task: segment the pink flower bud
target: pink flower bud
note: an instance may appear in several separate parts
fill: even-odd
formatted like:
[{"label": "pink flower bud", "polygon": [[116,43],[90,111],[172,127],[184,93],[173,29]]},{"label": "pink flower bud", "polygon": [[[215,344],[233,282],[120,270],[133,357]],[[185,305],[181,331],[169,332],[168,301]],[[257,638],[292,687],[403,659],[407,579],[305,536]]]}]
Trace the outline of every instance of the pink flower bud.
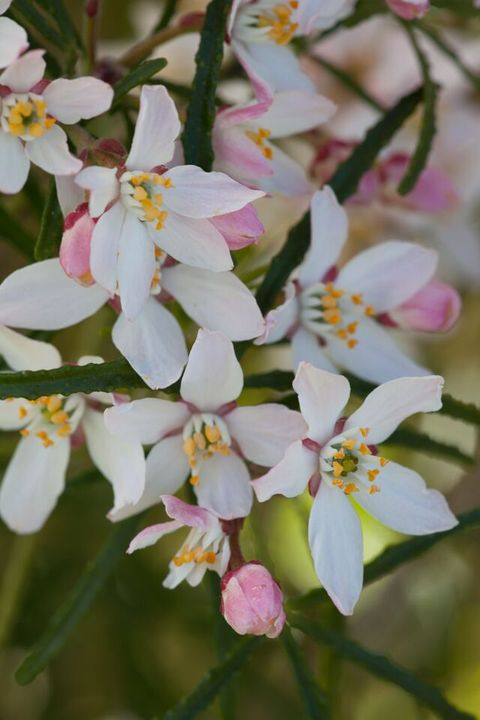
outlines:
[{"label": "pink flower bud", "polygon": [[387,4],[394,13],[406,20],[411,20],[423,17],[430,8],[430,0],[386,0]]},{"label": "pink flower bud", "polygon": [[253,561],[225,574],[222,579],[221,586],[222,590],[221,611],[228,624],[239,634],[265,635],[270,638],[276,638],[282,631],[286,618],[283,608],[283,595],[279,586],[266,569],[260,563]]},{"label": "pink flower bud", "polygon": [[395,152],[385,159],[380,168],[379,172],[384,192],[384,201],[405,204],[412,209],[422,212],[435,213],[453,209],[458,203],[458,197],[452,182],[445,172],[436,167],[428,166],[422,171],[412,191],[403,198],[397,195],[397,187],[406,173],[411,158],[407,153]]},{"label": "pink flower bud", "polygon": [[403,328],[431,332],[444,332],[450,330],[455,324],[459,316],[461,308],[461,298],[455,289],[447,284],[437,281],[431,281],[405,303],[389,313],[397,325]]},{"label": "pink flower bud", "polygon": [[59,259],[64,270],[67,275],[81,284],[87,286],[93,284],[94,281],[90,269],[90,248],[92,235],[95,225],[95,221],[90,216],[88,212],[88,205],[84,203],[66,217],[64,225],[64,231],[60,248]]},{"label": "pink flower bud", "polygon": [[264,231],[264,228],[258,217],[255,208],[249,204],[242,209],[229,213],[211,218],[210,221],[223,236],[231,250],[237,250],[252,244],[256,244]]}]

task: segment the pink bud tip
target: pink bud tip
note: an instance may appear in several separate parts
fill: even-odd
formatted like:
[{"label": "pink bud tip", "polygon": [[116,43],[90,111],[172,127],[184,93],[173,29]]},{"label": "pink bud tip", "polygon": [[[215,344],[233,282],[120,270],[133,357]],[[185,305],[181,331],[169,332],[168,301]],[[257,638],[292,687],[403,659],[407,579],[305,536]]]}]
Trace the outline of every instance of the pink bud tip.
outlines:
[{"label": "pink bud tip", "polygon": [[210,221],[223,236],[227,243],[230,250],[237,250],[252,244],[256,244],[264,231],[264,228],[258,217],[256,210],[250,203],[242,209],[229,213],[211,218]]},{"label": "pink bud tip", "polygon": [[221,611],[226,621],[238,634],[265,635],[270,638],[276,638],[281,632],[284,626],[286,618],[283,608],[283,594],[280,588],[268,571],[260,563],[253,561],[225,574],[222,579]]},{"label": "pink bud tip", "polygon": [[406,20],[411,20],[423,17],[430,8],[430,0],[386,0],[387,4],[394,13]]},{"label": "pink bud tip", "polygon": [[83,285],[91,285],[94,281],[90,269],[90,248],[93,231],[95,226],[95,222],[90,216],[88,212],[88,205],[84,203],[66,217],[64,225],[64,231],[59,254],[60,262],[66,274]]},{"label": "pink bud tip", "polygon": [[438,281],[431,281],[405,303],[391,312],[392,317],[399,326],[404,328],[429,332],[445,332],[451,329],[458,319],[461,309],[461,299],[457,291],[449,285]]}]

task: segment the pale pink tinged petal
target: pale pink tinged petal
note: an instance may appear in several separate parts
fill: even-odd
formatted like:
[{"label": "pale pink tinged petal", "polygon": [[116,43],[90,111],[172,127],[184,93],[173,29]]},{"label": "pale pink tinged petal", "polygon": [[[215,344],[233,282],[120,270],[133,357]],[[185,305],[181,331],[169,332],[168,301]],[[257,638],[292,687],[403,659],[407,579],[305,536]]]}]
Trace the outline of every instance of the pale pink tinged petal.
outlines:
[{"label": "pale pink tinged petal", "polygon": [[412,360],[398,347],[392,338],[390,332],[369,318],[363,318],[358,326],[355,335],[358,344],[353,348],[348,347],[346,342],[332,335],[328,339],[328,348],[329,356],[335,365],[368,381],[376,384],[401,377],[430,375],[430,371]]},{"label": "pale pink tinged petal", "polygon": [[55,181],[57,193],[57,197],[64,217],[76,210],[78,206],[85,202],[86,198],[83,189],[76,184],[76,176],[55,176]]},{"label": "pale pink tinged petal", "polygon": [[416,209],[423,212],[436,213],[452,210],[459,205],[460,201],[454,186],[450,178],[443,172],[437,168],[431,167],[427,167],[421,174],[414,188],[406,197],[409,203]]},{"label": "pale pink tinged petal", "polygon": [[226,336],[219,332],[200,329],[191,350],[186,368],[182,378],[180,391],[182,398],[196,406],[201,411],[214,411],[223,405],[236,399],[241,393],[243,386],[243,375],[241,367],[236,357],[232,343]]},{"label": "pale pink tinged petal", "polygon": [[338,373],[337,369],[327,356],[324,351],[317,336],[300,326],[292,336],[291,340],[293,357],[293,365],[294,369],[298,368],[299,364],[303,361],[307,362],[315,367],[333,373]]},{"label": "pale pink tinged petal", "polygon": [[82,166],[82,162],[71,154],[68,147],[67,136],[59,126],[55,125],[48,130],[44,136],[26,143],[25,147],[25,151],[29,160],[45,171],[54,175],[72,175],[78,173]]},{"label": "pale pink tinged petal", "polygon": [[254,207],[249,204],[240,210],[213,218],[210,221],[225,239],[230,250],[237,250],[257,243],[264,232],[264,227],[260,220]]},{"label": "pale pink tinged petal", "polygon": [[75,182],[79,187],[89,191],[89,211],[91,216],[95,218],[104,213],[108,205],[119,196],[119,183],[117,179],[117,169],[97,166],[90,166],[82,170],[75,178]]},{"label": "pale pink tinged petal", "polygon": [[4,359],[9,368],[18,371],[48,369],[59,367],[61,363],[61,356],[57,349],[49,343],[39,341],[29,338],[6,327],[0,327],[0,354]]},{"label": "pale pink tinged petal", "polygon": [[83,285],[90,285],[94,282],[90,270],[90,261],[91,241],[95,225],[94,221],[89,215],[86,203],[82,209],[69,214],[66,219],[59,254],[59,259],[64,271],[69,277],[78,281]]},{"label": "pale pink tinged petal", "polygon": [[[313,93],[317,90],[309,77],[304,73],[296,56],[288,47],[269,42],[253,42],[248,44],[242,44],[235,42],[232,46],[237,56],[253,83],[269,87],[271,95],[275,92],[289,90],[301,90]],[[260,87],[260,92],[265,93],[265,88]]]},{"label": "pale pink tinged petal", "polygon": [[247,460],[266,467],[271,467],[281,461],[287,449],[293,442],[306,436],[307,426],[300,413],[289,409],[281,405],[272,403],[249,407],[238,407],[226,415],[225,419],[231,436],[238,444],[242,453]]},{"label": "pale pink tinged petal", "polygon": [[260,117],[254,120],[252,124],[263,127],[269,130],[272,138],[284,137],[314,129],[331,119],[336,111],[336,105],[327,98],[317,93],[306,92],[301,90],[289,90],[277,93],[273,97],[273,101],[269,109]]},{"label": "pale pink tinged petal", "polygon": [[394,309],[390,314],[395,323],[404,329],[419,330],[429,332],[445,332],[451,329],[456,323],[460,315],[462,303],[459,293],[450,285],[435,280],[430,282],[406,302]]},{"label": "pale pink tinged petal", "polygon": [[290,498],[295,497],[303,493],[311,477],[319,471],[318,455],[305,447],[300,439],[293,443],[287,448],[284,456],[279,463],[272,468],[268,473],[251,482],[257,498],[261,502],[267,501],[274,495],[280,494]]},{"label": "pale pink tinged petal", "polygon": [[262,197],[264,193],[244,186],[223,173],[217,172],[206,172],[197,166],[189,165],[183,165],[168,170],[164,175],[172,180],[172,187],[165,192],[165,205],[181,215],[191,218],[208,218],[239,210],[249,203]]},{"label": "pale pink tinged petal", "polygon": [[272,151],[272,157],[269,161],[272,172],[272,174],[267,177],[260,178],[258,182],[259,187],[267,193],[276,193],[294,197],[298,197],[310,195],[314,188],[312,184],[308,179],[305,170],[294,160],[276,146],[269,144],[269,146]]},{"label": "pale pink tinged petal", "polygon": [[248,470],[244,462],[232,451],[228,456],[216,454],[209,458],[199,461],[199,483],[193,487],[200,506],[206,508],[220,518],[228,520],[248,516],[253,503],[253,493],[249,482],[250,478]]},{"label": "pale pink tinged petal", "polygon": [[235,56],[245,71],[252,85],[256,97],[259,102],[270,102],[276,89],[271,86],[270,82],[262,76],[262,66],[251,57],[248,44],[241,42],[232,36],[230,46]]},{"label": "pale pink tinged petal", "polygon": [[296,295],[296,289],[294,283],[289,283],[285,290],[285,299],[283,303],[268,313],[265,319],[265,330],[262,336],[255,341],[255,344],[269,344],[277,342],[286,336],[288,332],[295,326],[299,318],[299,304]]},{"label": "pale pink tinged petal", "polygon": [[214,523],[218,526],[218,521],[206,509],[187,503],[172,495],[164,495],[160,496],[165,507],[166,512],[169,517],[180,522],[183,526],[194,527],[206,532]]},{"label": "pale pink tinged petal", "polygon": [[138,317],[147,300],[151,297],[150,293],[152,280],[156,267],[154,245],[144,223],[133,214],[127,211],[119,240],[117,275],[118,283],[118,293],[121,298],[122,309],[128,319],[133,320]]},{"label": "pale pink tinged petal", "polygon": [[27,425],[37,413],[37,408],[33,406],[26,400],[22,398],[11,398],[11,399],[0,401],[0,429],[6,431],[12,431],[19,430]]},{"label": "pale pink tinged petal", "polygon": [[149,170],[154,167],[168,163],[173,158],[175,141],[180,131],[180,123],[175,105],[164,86],[143,86],[141,91],[140,108],[130,152],[126,161],[126,167],[131,170]]},{"label": "pale pink tinged petal", "polygon": [[273,173],[270,161],[264,156],[260,147],[246,135],[246,128],[238,127],[230,128],[214,128],[213,137],[213,145],[215,153],[215,169],[223,172],[241,182],[256,187],[260,178],[267,177]]},{"label": "pale pink tinged petal", "polygon": [[332,437],[335,424],[343,409],[347,403],[350,395],[350,385],[346,378],[314,367],[308,363],[301,362],[292,385],[298,395],[301,412],[308,425],[308,437],[322,445]]},{"label": "pale pink tinged petal", "polygon": [[176,319],[159,303],[152,297],[146,303],[141,312],[135,320],[129,321],[122,312],[118,318],[112,330],[112,341],[133,368],[150,388],[155,389],[168,386],[179,378],[188,356],[183,333]]},{"label": "pale pink tinged petal", "polygon": [[6,133],[0,130],[0,192],[11,194],[17,193],[23,188],[28,176],[30,166],[30,162],[26,154],[23,146],[20,140],[9,133]]},{"label": "pale pink tinged petal", "polygon": [[390,461],[380,472],[375,481],[381,491],[371,495],[365,492],[355,494],[355,501],[369,513],[385,525],[398,532],[413,535],[423,535],[448,530],[457,525],[458,521],[451,511],[444,496],[438,491],[427,489],[424,480],[417,472]]},{"label": "pale pink tinged petal", "polygon": [[316,30],[326,29],[331,27],[352,12],[356,0],[324,0],[320,3],[316,0],[302,0],[294,17],[299,24],[298,34],[307,35]]},{"label": "pale pink tinged petal", "polygon": [[232,340],[237,341],[250,339],[259,335],[264,330],[264,322],[254,296],[242,282],[231,272],[215,272],[179,265],[162,270],[162,287],[176,299],[190,317],[199,325],[211,330],[218,330]]},{"label": "pale pink tinged petal", "polygon": [[152,546],[160,539],[166,535],[176,531],[182,527],[182,523],[178,521],[174,520],[150,526],[144,529],[133,538],[127,550],[127,554],[131,554],[137,550],[146,548]]},{"label": "pale pink tinged petal", "polygon": [[112,513],[126,505],[135,503],[139,500],[143,493],[145,485],[145,474],[146,470],[144,453],[140,442],[116,437],[109,432],[104,423],[103,412],[87,409],[83,418],[82,425],[85,435],[88,452],[95,465],[112,485],[114,493],[114,505]]},{"label": "pale pink tinged petal", "polygon": [[352,414],[346,423],[345,428],[362,427],[369,428],[368,441],[374,444],[380,443],[387,439],[397,427],[401,423],[410,416],[419,412],[431,412],[439,410],[442,406],[441,397],[444,381],[442,377],[433,375],[424,377],[405,377],[387,382],[373,390],[366,398],[358,410]]},{"label": "pale pink tinged petal", "polygon": [[83,287],[68,277],[64,272],[58,259],[56,258],[29,265],[16,271],[6,278],[0,286],[0,323],[14,327],[44,330],[53,330],[69,327],[94,314],[108,300],[108,294],[99,286]]},{"label": "pale pink tinged petal", "polygon": [[91,77],[80,77],[73,79],[56,79],[48,85],[43,94],[47,104],[49,113],[63,123],[70,124],[95,117],[105,112],[110,108],[113,97],[113,88],[105,82],[97,78]]},{"label": "pale pink tinged petal", "polygon": [[233,264],[227,244],[220,232],[206,219],[192,219],[178,214],[172,211],[168,211],[168,215],[165,221],[163,230],[157,231],[149,228],[152,239],[158,246],[178,261],[194,267],[198,267],[218,272],[230,270]]},{"label": "pale pink tinged petal", "polygon": [[438,257],[436,252],[414,243],[394,241],[387,241],[372,247],[358,254],[341,269],[336,283],[340,288],[363,295],[364,302],[372,305],[377,313],[389,311],[409,299],[431,279],[437,267]]},{"label": "pale pink tinged petal", "polygon": [[[238,14],[241,8],[249,0],[233,0],[229,16],[227,23],[227,34],[229,37],[234,29],[235,22],[238,17]],[[3,0],[8,2],[10,0]]]},{"label": "pale pink tinged petal", "polygon": [[45,72],[46,64],[43,58],[45,51],[40,49],[30,51],[26,53],[6,68],[0,75],[0,84],[6,85],[14,92],[22,93],[27,92],[41,80]]},{"label": "pale pink tinged petal", "polygon": [[265,115],[272,103],[274,97],[270,97],[262,100],[263,101],[254,100],[242,105],[234,105],[230,107],[223,108],[217,113],[217,117],[215,123],[219,129],[228,128],[237,125],[243,124],[250,125],[251,121]]},{"label": "pale pink tinged petal", "polygon": [[420,18],[426,14],[430,7],[430,0],[386,0],[387,3],[391,10],[400,17],[406,20],[412,20]]},{"label": "pale pink tinged petal", "polygon": [[0,516],[12,531],[22,534],[34,533],[42,527],[55,506],[65,484],[65,475],[70,453],[70,443],[68,438],[55,439],[54,444],[47,448],[43,447],[41,440],[33,435],[20,441],[6,470],[0,490]]},{"label": "pale pink tinged petal", "polygon": [[119,241],[127,213],[121,202],[116,202],[108,211],[101,216],[96,224],[92,237],[90,262],[92,275],[98,283],[112,294],[116,292],[117,286],[117,268]]},{"label": "pale pink tinged petal", "polygon": [[175,430],[180,430],[190,417],[190,412],[185,404],[181,402],[175,402],[157,398],[143,398],[129,403],[125,403],[106,409],[104,417],[106,426],[111,433],[127,440],[132,440],[149,445],[157,442],[164,436]]},{"label": "pale pink tinged petal", "polygon": [[335,265],[346,241],[348,232],[348,218],[345,211],[340,205],[334,193],[330,187],[326,187],[321,191],[315,192],[311,202],[311,245],[306,257],[299,270],[299,279],[303,286],[318,282],[331,267]]},{"label": "pale pink tinged petal", "polygon": [[360,522],[354,509],[348,498],[342,491],[326,482],[322,481],[312,507],[309,520],[309,542],[317,576],[339,611],[345,615],[351,615],[361,592],[363,580],[363,542]]},{"label": "pale pink tinged petal", "polygon": [[26,31],[22,27],[12,20],[8,18],[0,18],[0,68],[6,67],[13,63],[28,46],[28,40]]},{"label": "pale pink tinged petal", "polygon": [[137,514],[144,510],[160,503],[162,495],[175,493],[183,484],[189,475],[189,468],[187,458],[183,450],[183,440],[181,435],[175,435],[164,439],[154,446],[147,457],[145,487],[142,497],[136,504],[124,507],[114,512],[109,512],[109,519],[115,522]]}]

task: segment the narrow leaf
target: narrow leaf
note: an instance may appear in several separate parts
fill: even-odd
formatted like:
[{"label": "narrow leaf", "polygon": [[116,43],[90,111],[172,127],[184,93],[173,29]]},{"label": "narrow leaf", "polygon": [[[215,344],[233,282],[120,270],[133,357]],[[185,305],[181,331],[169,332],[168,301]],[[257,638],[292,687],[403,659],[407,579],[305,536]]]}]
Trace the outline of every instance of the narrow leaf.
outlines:
[{"label": "narrow leaf", "polygon": [[63,0],[39,0],[39,4],[44,6],[48,13],[50,13],[55,20],[59,30],[63,37],[66,44],[76,44],[78,48],[82,48],[82,41],[80,36],[69,12],[65,6]]},{"label": "narrow leaf", "polygon": [[52,24],[44,13],[38,10],[30,0],[15,0],[10,9],[11,16],[18,21],[22,25],[26,23],[29,29],[38,37],[42,38],[59,49],[63,49],[64,45],[64,40],[62,36]]},{"label": "narrow leaf", "polygon": [[327,697],[313,677],[307,664],[303,650],[299,646],[293,636],[290,629],[287,624],[282,633],[281,638],[292,665],[304,706],[305,710],[305,715],[312,720],[329,720],[330,716]]},{"label": "narrow leaf", "polygon": [[63,230],[63,217],[57,197],[55,179],[51,178],[47,195],[42,215],[40,230],[34,249],[34,256],[35,260],[39,261],[58,256]]},{"label": "narrow leaf", "polygon": [[168,26],[176,10],[177,0],[166,0],[164,4],[163,11],[158,23],[154,29],[154,32],[158,32],[162,30]]},{"label": "narrow leaf", "polygon": [[474,716],[458,709],[449,703],[438,688],[423,681],[412,673],[382,655],[374,653],[349,639],[325,627],[316,621],[295,614],[289,618],[291,626],[300,630],[319,644],[328,646],[338,655],[358,665],[374,675],[403,689],[418,701],[432,710],[441,718],[448,720],[475,720]]},{"label": "narrow leaf", "polygon": [[117,82],[114,87],[114,96],[112,104],[112,109],[116,107],[120,100],[131,90],[149,81],[153,76],[164,68],[167,64],[166,58],[158,58],[145,61],[136,66],[124,77]]}]

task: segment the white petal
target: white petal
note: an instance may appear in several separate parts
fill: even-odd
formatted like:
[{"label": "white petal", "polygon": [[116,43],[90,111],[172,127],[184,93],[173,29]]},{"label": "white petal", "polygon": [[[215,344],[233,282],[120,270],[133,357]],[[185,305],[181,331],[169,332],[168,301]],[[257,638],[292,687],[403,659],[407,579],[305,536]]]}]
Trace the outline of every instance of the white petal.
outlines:
[{"label": "white petal", "polygon": [[459,523],[451,511],[444,496],[438,491],[427,489],[424,481],[420,475],[412,470],[390,461],[381,471],[375,482],[381,491],[372,495],[365,492],[360,492],[355,495],[355,501],[382,523],[398,532],[413,535],[423,535],[448,530]]},{"label": "white petal", "polygon": [[155,87],[143,86],[141,93],[140,107],[133,140],[130,152],[126,162],[126,168],[133,170],[149,170],[156,166],[168,163],[173,158],[175,141],[180,131],[180,124],[175,104],[164,87],[160,86]]},{"label": "white petal", "polygon": [[308,437],[323,445],[333,434],[335,424],[347,402],[350,395],[350,386],[346,378],[314,367],[308,363],[301,362],[293,382],[293,387],[299,398],[301,412],[308,425]]},{"label": "white petal", "polygon": [[28,401],[22,398],[13,398],[0,401],[0,429],[7,431],[19,430],[28,424],[37,413],[37,408],[29,404]]},{"label": "white petal", "polygon": [[30,162],[26,154],[23,146],[20,140],[9,133],[6,133],[0,130],[0,192],[11,194],[17,193],[23,188],[28,176],[30,166]]},{"label": "white petal", "polygon": [[8,18],[0,18],[0,68],[4,68],[13,63],[28,46],[28,40],[26,32],[22,27],[12,20]]},{"label": "white petal", "polygon": [[329,186],[315,193],[311,203],[311,245],[304,261],[300,267],[298,276],[301,283],[304,287],[321,280],[324,275],[331,267],[335,265],[346,241],[348,232],[348,219],[345,211],[340,205],[334,193]]},{"label": "white petal", "polygon": [[0,0],[0,15],[1,15],[7,11],[11,4],[13,0]]},{"label": "white petal", "polygon": [[270,166],[272,170],[272,174],[266,177],[262,177],[258,179],[258,186],[267,193],[276,193],[296,197],[308,196],[312,193],[314,188],[312,184],[308,179],[305,171],[302,166],[279,148],[271,146],[272,152],[272,157],[270,161]]},{"label": "white petal", "polygon": [[85,194],[81,188],[76,183],[77,176],[55,176],[55,181],[57,193],[57,197],[64,217],[75,210],[85,199]]},{"label": "white petal", "polygon": [[54,508],[65,484],[65,475],[70,453],[70,443],[68,438],[56,439],[52,446],[44,448],[39,438],[32,435],[23,439],[19,442],[4,476],[0,492],[0,515],[10,529],[22,534],[35,532],[41,528]]},{"label": "white petal", "polygon": [[45,50],[31,50],[23,55],[4,70],[0,76],[0,83],[9,87],[13,92],[22,93],[27,92],[42,79],[45,72],[46,64],[43,58]]},{"label": "white petal", "polygon": [[288,447],[296,440],[306,436],[307,426],[300,414],[281,405],[272,403],[249,407],[244,406],[236,408],[224,417],[231,435],[238,444],[243,455],[250,461],[266,467],[271,467],[281,461]]},{"label": "white petal", "polygon": [[325,370],[332,373],[337,373],[337,369],[328,358],[320,344],[319,338],[307,330],[303,327],[299,327],[292,336],[291,340],[293,355],[293,365],[296,369],[301,362],[304,361],[309,363],[315,367]]},{"label": "white petal", "polygon": [[358,410],[352,414],[346,423],[345,428],[360,427],[369,427],[368,441],[374,444],[382,442],[388,438],[401,422],[410,416],[418,412],[431,412],[439,410],[442,406],[441,397],[444,381],[441,376],[427,376],[425,377],[408,377],[396,379],[385,383],[372,391],[366,398]]},{"label": "white petal", "polygon": [[106,213],[101,216],[95,226],[92,237],[90,262],[92,274],[96,281],[111,293],[115,293],[117,286],[117,265],[119,241],[127,212],[121,202],[116,202]]},{"label": "white petal", "polygon": [[276,91],[293,90],[303,90],[309,92],[316,92],[313,82],[303,71],[297,58],[289,48],[272,42],[252,42],[247,45],[236,42],[231,45],[242,65],[253,81],[261,79],[269,89],[272,94]]},{"label": "white petal", "polygon": [[119,438],[109,433],[105,425],[102,412],[87,409],[83,419],[82,426],[85,434],[88,451],[95,465],[113,486],[114,496],[114,505],[113,512],[126,505],[136,503],[143,494],[145,485],[145,461],[143,449],[139,442],[129,441],[124,438]]},{"label": "white petal", "polygon": [[72,175],[78,173],[82,166],[82,162],[71,154],[68,147],[67,136],[59,126],[55,125],[48,130],[44,136],[26,143],[25,151],[29,159],[35,164],[47,172],[54,175]]},{"label": "white petal", "polygon": [[152,444],[157,442],[164,436],[182,428],[191,415],[185,403],[165,400],[157,398],[144,398],[135,401],[118,405],[107,409],[104,416],[106,426],[110,432],[126,440],[137,441],[143,444]]},{"label": "white petal", "polygon": [[316,572],[323,586],[339,610],[346,615],[351,615],[361,592],[363,580],[363,542],[360,522],[354,509],[346,495],[336,487],[332,487],[328,482],[323,481],[315,498],[309,518],[309,542]]},{"label": "white petal", "polygon": [[119,241],[117,276],[118,276],[118,293],[121,298],[122,309],[128,319],[132,320],[137,317],[150,296],[151,283],[156,267],[155,262],[154,245],[144,225],[133,213],[127,212],[123,223]]},{"label": "white petal", "polygon": [[81,188],[90,191],[89,202],[89,214],[95,218],[101,215],[112,201],[118,196],[119,190],[119,183],[116,175],[117,169],[97,166],[90,166],[82,170],[75,178],[75,183]]},{"label": "white petal", "polygon": [[215,454],[210,458],[200,461],[199,466],[199,472],[200,478],[198,484],[194,486],[199,505],[209,510],[222,519],[231,519],[245,517],[249,514],[253,501],[253,493],[249,482],[250,478],[246,465],[234,452],[227,456]]},{"label": "white petal", "polygon": [[286,336],[288,332],[296,325],[299,317],[299,304],[297,299],[295,285],[290,282],[285,289],[285,301],[269,312],[266,316],[265,321],[265,330],[263,335],[255,341],[255,344],[269,344],[277,342]]},{"label": "white petal", "polygon": [[49,343],[39,341],[29,338],[6,327],[0,327],[0,354],[4,359],[9,368],[18,371],[48,369],[59,367],[61,363],[61,358],[57,349]]},{"label": "white petal", "polygon": [[249,123],[253,125],[266,128],[271,132],[271,138],[277,138],[292,135],[316,128],[323,123],[331,119],[336,110],[336,105],[329,99],[317,93],[313,93],[295,89],[276,93],[268,110],[259,117]]},{"label": "white petal", "polygon": [[267,473],[251,483],[258,500],[262,502],[270,499],[273,495],[280,494],[290,498],[295,497],[303,493],[311,477],[318,472],[318,455],[305,447],[300,439],[288,447],[282,460]]},{"label": "white petal", "polygon": [[243,385],[243,375],[241,367],[236,357],[232,343],[229,339],[219,332],[200,329],[191,350],[186,368],[181,383],[181,397],[196,406],[199,410],[208,411],[216,410],[223,405],[236,399],[242,391]]},{"label": "white petal", "polygon": [[162,305],[152,298],[150,298],[136,319],[132,321],[128,320],[122,312],[118,318],[112,330],[112,339],[115,345],[145,382],[150,387],[154,389],[168,386],[178,379],[187,360],[187,351],[184,338],[180,326],[176,320]]},{"label": "white petal", "polygon": [[181,435],[176,435],[164,439],[154,446],[147,457],[145,487],[142,497],[136,504],[127,506],[109,514],[109,518],[114,521],[118,521],[136,514],[161,502],[161,495],[175,493],[185,481],[189,473],[189,468],[186,456],[183,451],[183,440]]},{"label": "white petal", "polygon": [[233,265],[228,246],[223,236],[208,220],[187,218],[169,210],[165,221],[163,230],[155,231],[150,228],[151,237],[157,245],[178,261],[194,267],[198,267],[218,272],[230,270]]},{"label": "white petal", "polygon": [[358,254],[343,267],[336,282],[339,287],[347,289],[354,293],[362,293],[365,302],[371,304],[377,312],[385,312],[398,306],[410,298],[432,278],[436,269],[438,257],[435,251],[413,243],[389,241],[381,243]]},{"label": "white petal", "polygon": [[127,550],[127,554],[131,554],[137,550],[152,546],[160,539],[166,535],[171,533],[183,527],[182,523],[176,520],[174,520],[150,526],[144,529],[133,538]]},{"label": "white petal", "polygon": [[98,286],[83,287],[67,276],[62,269],[58,259],[54,258],[33,264],[22,268],[9,275],[0,286],[0,323],[22,328],[52,330],[71,326],[92,315],[106,302],[108,296],[105,290]]},{"label": "white petal", "polygon": [[217,272],[180,265],[162,270],[162,287],[177,300],[185,311],[198,325],[213,330],[218,330],[234,341],[245,340],[258,336],[264,328],[264,321],[255,299],[251,292],[232,272]]},{"label": "white petal", "polygon": [[90,119],[107,111],[110,107],[113,96],[113,88],[98,78],[90,77],[81,77],[73,79],[57,79],[51,82],[44,91],[43,95],[47,103],[49,113],[63,123],[70,124],[76,123],[83,119]]}]

